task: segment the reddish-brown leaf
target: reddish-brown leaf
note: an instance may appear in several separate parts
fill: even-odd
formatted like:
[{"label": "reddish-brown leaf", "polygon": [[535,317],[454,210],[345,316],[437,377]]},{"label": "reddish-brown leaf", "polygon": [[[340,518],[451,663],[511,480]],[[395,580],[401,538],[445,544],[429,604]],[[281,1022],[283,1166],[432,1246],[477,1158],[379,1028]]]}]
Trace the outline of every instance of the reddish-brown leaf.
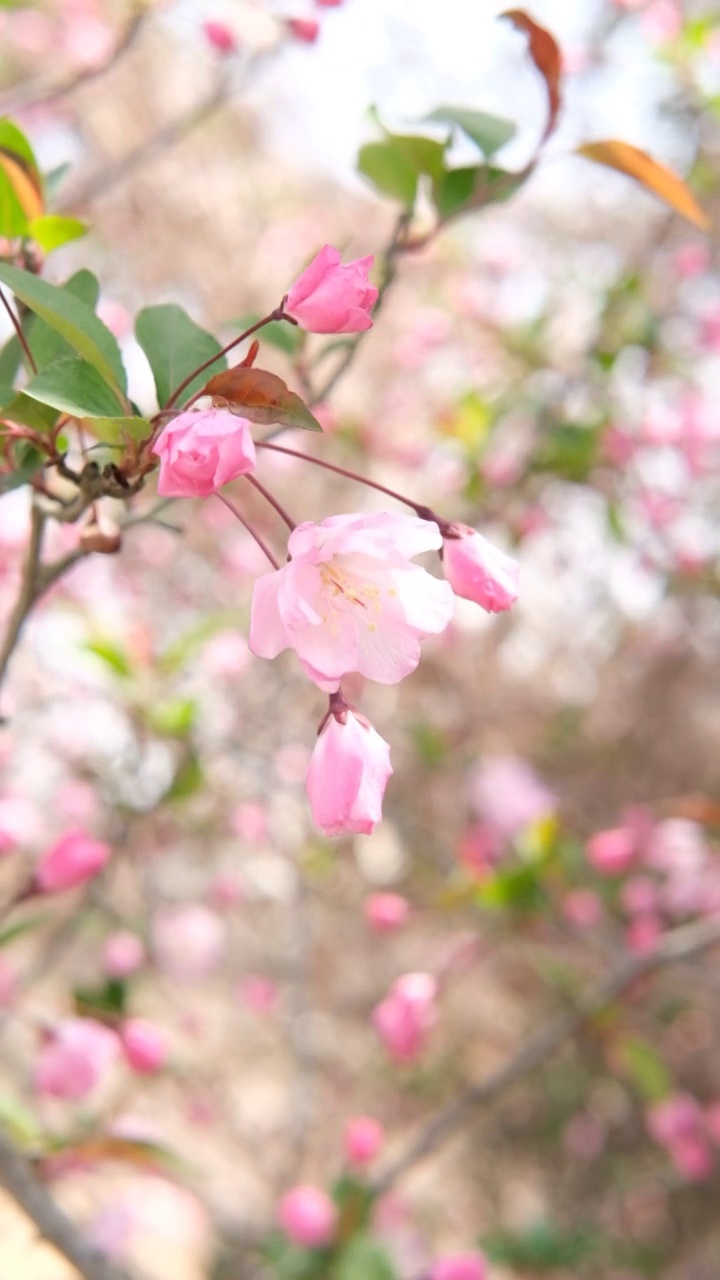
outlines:
[{"label": "reddish-brown leaf", "polygon": [[651,157],[642,150],[623,141],[610,139],[586,144],[577,149],[579,153],[589,159],[614,169],[636,180],[647,189],[658,196],[693,224],[704,230],[710,229],[710,221],[682,179],[674,172]]},{"label": "reddish-brown leaf", "polygon": [[211,378],[201,394],[211,395],[216,401],[224,402],[233,410],[254,422],[265,425],[276,423],[308,429],[321,430],[320,425],[298,395],[290,390],[282,379],[269,371],[253,368],[240,364]]},{"label": "reddish-brown leaf", "polygon": [[560,86],[562,71],[562,55],[556,40],[548,30],[540,25],[522,9],[511,9],[499,15],[512,22],[515,27],[526,33],[529,39],[529,52],[536,66],[545,80],[549,105],[549,115],[542,141],[546,140],[554,130],[561,104]]}]

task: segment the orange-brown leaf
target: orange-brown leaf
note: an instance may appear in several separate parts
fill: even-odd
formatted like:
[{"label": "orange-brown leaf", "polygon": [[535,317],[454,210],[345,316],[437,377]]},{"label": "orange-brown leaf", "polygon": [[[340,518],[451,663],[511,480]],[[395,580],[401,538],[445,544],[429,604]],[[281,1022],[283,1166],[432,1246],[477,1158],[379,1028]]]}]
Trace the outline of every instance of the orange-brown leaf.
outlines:
[{"label": "orange-brown leaf", "polygon": [[273,373],[240,364],[211,378],[201,394],[211,395],[216,401],[224,402],[235,411],[254,422],[265,425],[274,423],[320,430],[320,426],[300,397],[289,389],[284,381]]},{"label": "orange-brown leaf", "polygon": [[578,149],[579,153],[589,159],[614,169],[636,180],[647,189],[658,196],[688,220],[703,230],[709,230],[710,221],[683,180],[674,172],[651,157],[644,151],[623,141],[611,139],[585,144]]},{"label": "orange-brown leaf", "polygon": [[542,141],[546,140],[554,130],[561,104],[560,86],[562,71],[562,55],[556,40],[548,30],[540,25],[522,9],[511,9],[499,15],[512,22],[515,27],[526,33],[529,39],[529,52],[536,66],[545,80],[549,105],[549,115]]},{"label": "orange-brown leaf", "polygon": [[27,219],[31,220],[42,215],[44,208],[42,191],[38,175],[30,164],[21,157],[4,147],[0,147],[0,166],[5,172],[14,193]]}]

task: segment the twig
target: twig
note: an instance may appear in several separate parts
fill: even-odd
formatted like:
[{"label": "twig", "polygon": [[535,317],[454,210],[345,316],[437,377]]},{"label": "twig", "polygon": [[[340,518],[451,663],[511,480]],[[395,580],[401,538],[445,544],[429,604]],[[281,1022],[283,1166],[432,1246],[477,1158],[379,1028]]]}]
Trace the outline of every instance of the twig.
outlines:
[{"label": "twig", "polygon": [[0,685],[4,677],[11,657],[37,596],[37,587],[41,556],[43,536],[46,516],[34,503],[31,510],[31,532],[17,600],[8,624],[0,652]]},{"label": "twig", "polygon": [[378,1191],[383,1192],[412,1167],[442,1146],[467,1119],[472,1110],[495,1099],[553,1055],[567,1040],[575,1036],[587,1021],[599,1013],[625,992],[637,979],[650,974],[670,963],[687,960],[720,943],[720,922],[716,918],[684,926],[666,935],[651,952],[628,957],[606,978],[588,991],[573,1010],[559,1014],[527,1042],[508,1063],[483,1081],[471,1086],[439,1113],[409,1145],[407,1149],[380,1174],[375,1185]]},{"label": "twig", "polygon": [[31,1220],[42,1238],[54,1246],[76,1269],[83,1280],[130,1280],[129,1274],[101,1253],[82,1233],[57,1205],[42,1182],[38,1180],[28,1160],[0,1130],[0,1184]]}]

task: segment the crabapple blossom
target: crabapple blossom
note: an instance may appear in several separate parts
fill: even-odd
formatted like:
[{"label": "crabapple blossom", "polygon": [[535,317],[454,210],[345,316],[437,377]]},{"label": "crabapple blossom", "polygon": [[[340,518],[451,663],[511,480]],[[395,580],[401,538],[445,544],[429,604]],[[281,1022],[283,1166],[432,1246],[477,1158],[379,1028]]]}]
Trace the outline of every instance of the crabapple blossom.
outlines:
[{"label": "crabapple blossom", "polygon": [[390,1056],[397,1062],[408,1063],[416,1060],[425,1049],[428,1037],[436,1019],[437,980],[429,973],[408,973],[397,979],[384,999],[374,1010],[372,1016],[373,1024]]},{"label": "crabapple blossom", "polygon": [[325,245],[291,287],[283,304],[285,313],[293,318],[305,330],[315,333],[350,333],[363,331],[372,327],[370,311],[378,296],[378,289],[369,283],[368,272],[374,260],[372,255],[342,265],[340,252],[329,245]]},{"label": "crabapple blossom", "polygon": [[372,1117],[364,1116],[358,1116],[349,1120],[345,1128],[344,1137],[345,1152],[348,1163],[355,1166],[362,1167],[374,1160],[381,1150],[384,1140],[384,1133],[382,1125]]},{"label": "crabapple blossom", "polygon": [[143,1019],[135,1018],[125,1021],[119,1032],[121,1045],[125,1056],[132,1069],[139,1074],[153,1074],[161,1068],[167,1057],[167,1046],[164,1034],[150,1022]]},{"label": "crabapple blossom", "polygon": [[119,1045],[116,1033],[93,1019],[69,1018],[57,1024],[49,1034],[41,1047],[36,1060],[33,1077],[35,1092],[42,1096],[50,1096],[69,1101],[79,1101],[87,1097],[98,1085],[117,1057]]},{"label": "crabapple blossom", "polygon": [[587,841],[586,850],[588,861],[600,873],[606,875],[618,875],[627,871],[634,861],[637,853],[637,845],[634,832],[624,827],[619,827],[598,832]]},{"label": "crabapple blossom", "polygon": [[204,977],[216,968],[221,959],[224,947],[225,932],[221,919],[211,910],[199,902],[162,908],[155,913],[152,923],[152,943],[154,952],[160,966],[173,977],[180,979],[194,979]]},{"label": "crabapple blossom", "polygon": [[308,768],[306,783],[313,819],[318,829],[328,836],[347,834],[370,834],[382,816],[382,801],[387,781],[392,772],[388,745],[366,720],[345,707],[336,713],[331,710],[319,734]]},{"label": "crabapple blossom", "polygon": [[160,471],[157,488],[158,494],[165,497],[207,497],[232,480],[254,469],[256,462],[256,454],[248,420],[224,410],[212,408],[181,413],[165,426],[153,447],[153,451],[160,459]]},{"label": "crabapple blossom", "polygon": [[342,676],[355,671],[382,684],[396,683],[415,669],[420,659],[420,641],[427,635],[443,632],[453,616],[452,588],[410,561],[412,556],[440,547],[441,533],[433,522],[394,513],[372,513],[330,516],[319,524],[303,523],[293,531],[288,541],[289,564],[257,579],[253,596],[249,640],[251,650],[259,657],[274,658],[287,647],[294,648],[307,675],[322,687],[333,691]]},{"label": "crabapple blossom", "polygon": [[122,979],[134,974],[143,964],[145,957],[145,949],[141,940],[137,935],[127,930],[119,930],[107,937],[103,945],[102,958],[102,966],[105,973],[111,978]]},{"label": "crabapple blossom", "polygon": [[467,1253],[463,1254],[446,1255],[437,1259],[430,1272],[430,1280],[486,1280],[487,1274],[487,1266],[484,1256],[478,1253]]},{"label": "crabapple blossom", "polygon": [[77,887],[95,876],[106,864],[111,856],[110,846],[95,839],[83,830],[70,831],[54,844],[40,860],[35,873],[34,886],[38,892],[47,893],[57,892]]},{"label": "crabapple blossom", "polygon": [[304,43],[313,43],[317,40],[320,30],[320,25],[315,19],[288,18],[286,21],[287,28],[294,37]]},{"label": "crabapple blossom", "polygon": [[475,602],[489,612],[495,613],[507,610],[516,602],[519,592],[518,576],[519,572],[517,562],[491,543],[474,529],[459,523],[450,525],[445,532],[442,555],[445,576],[456,595]]},{"label": "crabapple blossom", "polygon": [[334,1234],[337,1221],[337,1208],[328,1195],[320,1189],[310,1185],[298,1185],[289,1190],[281,1199],[278,1214],[278,1220],[282,1229],[291,1241],[298,1245],[310,1248],[321,1248],[330,1242]]},{"label": "crabapple blossom", "polygon": [[528,763],[514,756],[487,756],[474,768],[469,787],[471,804],[492,831],[505,839],[512,839],[531,824],[551,816],[556,808],[556,800]]},{"label": "crabapple blossom", "polygon": [[364,915],[369,926],[375,933],[387,933],[394,932],[402,927],[406,923],[410,909],[407,900],[399,894],[386,892],[371,894],[364,903]]},{"label": "crabapple blossom", "polygon": [[208,43],[218,52],[222,54],[228,54],[234,52],[236,48],[236,41],[232,30],[224,23],[214,20],[206,20],[203,24],[203,32]]}]

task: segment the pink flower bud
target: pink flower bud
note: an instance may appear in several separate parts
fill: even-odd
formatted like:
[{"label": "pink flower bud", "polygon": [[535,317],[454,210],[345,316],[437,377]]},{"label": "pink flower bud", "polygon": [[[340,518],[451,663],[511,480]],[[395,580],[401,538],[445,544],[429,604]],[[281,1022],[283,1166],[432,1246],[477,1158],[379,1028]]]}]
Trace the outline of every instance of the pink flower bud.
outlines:
[{"label": "pink flower bud", "polygon": [[153,1074],[161,1068],[167,1058],[167,1044],[164,1034],[151,1023],[142,1019],[130,1019],[122,1025],[120,1032],[120,1040],[126,1059],[133,1070],[139,1074]]},{"label": "pink flower bud", "polygon": [[221,409],[191,410],[180,414],[166,425],[153,447],[153,451],[160,459],[160,472],[157,489],[159,495],[169,497],[207,497],[232,480],[254,469],[256,462],[256,454],[248,420]]},{"label": "pink flower bud", "polygon": [[464,1254],[446,1255],[437,1259],[430,1272],[430,1280],[486,1280],[487,1274],[487,1264],[483,1255],[479,1253],[468,1253]]},{"label": "pink flower bud", "polygon": [[337,1207],[325,1192],[313,1186],[301,1185],[291,1189],[283,1196],[279,1206],[278,1219],[281,1228],[292,1242],[298,1245],[310,1248],[320,1248],[330,1243],[335,1231],[337,1220]]},{"label": "pink flower bud", "polygon": [[320,26],[318,22],[311,19],[290,18],[286,20],[286,25],[289,32],[299,41],[312,44],[317,40],[320,30]]},{"label": "pink flower bud", "polygon": [[371,1117],[359,1116],[349,1120],[345,1128],[344,1141],[346,1158],[349,1164],[362,1167],[372,1162],[380,1152],[384,1141],[384,1130],[380,1123]]},{"label": "pink flower bud", "polygon": [[627,931],[626,938],[628,949],[637,954],[641,954],[653,950],[663,934],[663,924],[659,917],[652,915],[642,915],[636,917],[631,923]]},{"label": "pink flower bud", "polygon": [[285,301],[285,311],[295,319],[304,330],[315,333],[352,333],[372,328],[370,312],[378,296],[378,289],[369,283],[368,272],[374,260],[372,255],[341,265],[341,252],[326,244],[290,288]]},{"label": "pink flower bud", "polygon": [[203,23],[203,32],[209,44],[218,52],[226,55],[234,52],[236,48],[236,41],[233,33],[229,27],[221,22],[212,20],[208,20]]},{"label": "pink flower bud", "polygon": [[41,1046],[35,1065],[33,1080],[35,1091],[42,1096],[50,1096],[71,1101],[79,1101],[87,1097],[97,1086],[115,1061],[118,1051],[118,1039],[114,1032],[100,1023],[85,1018],[70,1018],[58,1023]]},{"label": "pink flower bud", "polygon": [[635,835],[625,827],[598,832],[587,841],[586,852],[588,860],[596,870],[605,875],[618,875],[628,870],[635,858],[637,850]]},{"label": "pink flower bud", "polygon": [[562,900],[562,909],[565,919],[576,928],[591,928],[598,924],[603,914],[603,906],[602,901],[598,894],[588,889],[579,888],[569,891]]},{"label": "pink flower bud", "polygon": [[446,535],[443,542],[443,566],[445,577],[456,595],[477,603],[487,611],[493,613],[507,610],[516,602],[519,592],[519,571],[517,562],[496,547],[475,530],[463,524],[453,524],[452,529],[453,536]]},{"label": "pink flower bud", "polygon": [[331,713],[317,740],[307,773],[306,785],[314,822],[326,837],[354,833],[370,834],[382,817],[381,808],[387,780],[392,772],[388,745],[368,723],[348,710],[343,723]]},{"label": "pink flower bud", "polygon": [[111,855],[111,849],[106,843],[98,841],[82,830],[66,833],[43,857],[38,865],[35,875],[35,886],[39,892],[48,893],[57,892],[77,887],[92,878],[106,865]]},{"label": "pink flower bud", "polygon": [[119,930],[106,938],[103,948],[102,957],[102,966],[104,971],[110,978],[123,979],[135,973],[143,965],[145,958],[145,950],[142,942],[138,936],[128,930]]},{"label": "pink flower bud", "polygon": [[152,945],[158,963],[168,974],[177,979],[194,979],[204,977],[214,970],[220,962],[224,950],[225,932],[222,922],[214,912],[202,904],[189,904],[163,908],[156,912],[152,924]]},{"label": "pink flower bud", "polygon": [[432,975],[425,973],[411,973],[402,976],[395,981],[386,997],[374,1010],[372,1016],[373,1024],[390,1056],[397,1062],[408,1063],[417,1060],[426,1048],[428,1038],[436,1019],[437,981]]},{"label": "pink flower bud", "polygon": [[365,901],[364,908],[365,918],[371,929],[378,933],[391,933],[403,927],[407,920],[410,908],[406,899],[400,895],[392,893],[377,893],[369,896]]}]

